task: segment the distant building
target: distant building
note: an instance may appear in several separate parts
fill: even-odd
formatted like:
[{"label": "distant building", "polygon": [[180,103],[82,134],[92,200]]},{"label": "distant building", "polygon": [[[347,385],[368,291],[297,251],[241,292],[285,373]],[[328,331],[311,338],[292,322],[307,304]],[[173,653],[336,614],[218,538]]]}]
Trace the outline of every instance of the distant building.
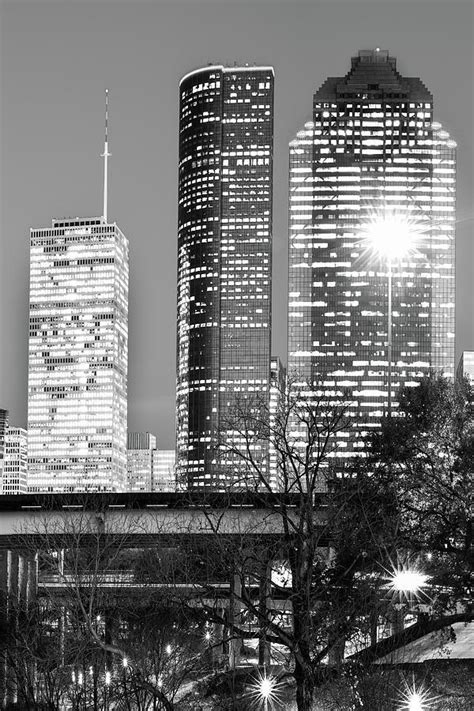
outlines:
[{"label": "distant building", "polygon": [[24,428],[9,427],[6,429],[4,447],[3,472],[0,484],[0,494],[18,494],[27,493],[28,445],[27,432]]},{"label": "distant building", "polygon": [[176,454],[175,450],[164,450],[156,449],[153,453],[152,491],[157,492],[175,491],[184,487],[177,484],[175,468],[176,458]]},{"label": "distant building", "polygon": [[29,367],[28,398],[29,467],[28,482],[30,491],[120,491],[126,488],[127,367],[128,355],[128,241],[115,223],[108,224],[103,218],[67,218],[53,221],[52,228],[31,230]]},{"label": "distant building", "polygon": [[457,368],[456,375],[458,378],[467,377],[474,385],[474,351],[463,351],[462,355]]},{"label": "distant building", "polygon": [[2,481],[3,465],[4,456],[5,438],[6,433],[8,429],[8,418],[9,414],[8,410],[0,408],[0,482]]},{"label": "distant building", "polygon": [[[210,66],[188,73],[180,82],[178,253],[177,384],[177,468],[179,479],[186,480],[190,489],[225,489],[243,478],[240,460],[228,458],[215,448],[218,440],[235,441],[236,434],[231,423],[238,401],[257,396],[268,405],[270,370],[271,313],[273,129],[274,72],[272,67],[235,67]],[[254,453],[268,467],[268,451]]]},{"label": "distant building", "polygon": [[279,424],[277,418],[285,392],[286,382],[286,370],[282,364],[279,356],[272,356],[271,361],[270,402],[270,431],[271,433],[269,447],[269,462],[270,480],[272,488],[276,491],[280,486],[280,477],[278,469],[278,455],[274,445],[279,435]]},{"label": "distant building", "polygon": [[[379,49],[359,51],[346,75],[328,78],[314,94],[312,120],[306,123],[290,144],[288,377],[298,376],[298,386],[310,402],[321,396],[331,403],[345,401],[355,428],[339,432],[333,456],[347,459],[361,451],[364,434],[380,426],[381,419],[395,403],[400,385],[414,386],[432,368],[454,376],[454,334],[456,145],[441,125],[433,120],[433,97],[420,79],[400,75],[394,57]],[[368,236],[390,244],[396,256],[387,258],[370,251]],[[416,239],[413,248],[397,259],[395,248],[407,233]],[[389,375],[391,371],[391,403],[388,397]],[[392,301],[389,308],[389,277]],[[389,342],[392,346],[389,371]]]},{"label": "distant building", "polygon": [[154,454],[156,451],[156,437],[148,432],[135,432],[128,433],[127,448],[127,489],[129,492],[152,491],[152,486]]}]

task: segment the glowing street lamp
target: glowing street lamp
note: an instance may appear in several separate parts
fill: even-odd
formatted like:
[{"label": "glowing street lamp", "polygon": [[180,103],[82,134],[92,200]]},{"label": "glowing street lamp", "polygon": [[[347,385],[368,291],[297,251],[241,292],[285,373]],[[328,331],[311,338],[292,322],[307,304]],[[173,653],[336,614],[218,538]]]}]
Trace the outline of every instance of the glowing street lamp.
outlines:
[{"label": "glowing street lamp", "polygon": [[416,688],[414,682],[411,688],[407,685],[407,691],[402,693],[403,699],[400,706],[398,707],[399,711],[428,711],[434,707],[432,706],[436,703],[437,699],[431,695],[428,691],[421,687]]},{"label": "glowing street lamp", "polygon": [[422,699],[421,695],[416,692],[412,694],[408,700],[408,707],[409,711],[423,711],[423,706]]},{"label": "glowing street lamp", "polygon": [[419,571],[407,569],[401,569],[403,570],[396,571],[392,579],[391,584],[392,589],[397,592],[412,593],[416,594],[418,592],[427,585],[429,577]]},{"label": "glowing street lamp", "polygon": [[269,707],[269,704],[277,704],[279,701],[279,683],[274,675],[270,675],[267,676],[265,672],[263,675],[259,675],[258,679],[252,684],[249,694],[262,707],[264,711],[268,711]]},{"label": "glowing street lamp", "polygon": [[392,385],[392,269],[393,263],[405,257],[410,251],[414,251],[419,232],[414,222],[401,218],[394,212],[387,210],[382,217],[376,217],[365,226],[362,232],[363,241],[368,250],[386,261],[388,274],[388,293],[387,358],[388,362],[387,377],[387,404],[388,416],[391,417]]},{"label": "glowing street lamp", "polygon": [[387,582],[387,586],[392,593],[400,598],[404,597],[408,600],[419,597],[423,593],[423,589],[427,587],[430,577],[415,566],[406,564],[404,565],[393,566],[393,569],[386,578]]}]

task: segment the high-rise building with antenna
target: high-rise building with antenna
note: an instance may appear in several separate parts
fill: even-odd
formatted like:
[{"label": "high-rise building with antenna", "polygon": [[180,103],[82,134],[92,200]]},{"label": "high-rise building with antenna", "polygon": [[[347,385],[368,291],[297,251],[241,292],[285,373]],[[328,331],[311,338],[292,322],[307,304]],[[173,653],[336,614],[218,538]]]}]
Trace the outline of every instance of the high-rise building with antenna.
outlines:
[{"label": "high-rise building with antenna", "polygon": [[[454,369],[454,266],[456,145],[441,125],[433,120],[433,97],[420,79],[403,77],[397,70],[396,59],[380,49],[359,51],[345,77],[329,77],[313,96],[313,116],[290,144],[289,227],[289,294],[288,373],[309,400],[316,394],[331,403],[344,400],[354,427],[340,432],[333,455],[350,458],[363,447],[362,435],[380,425],[381,418],[396,407],[396,395],[402,383],[413,387],[431,368],[452,376]],[[370,242],[388,249],[383,257],[370,250]],[[404,239],[409,250],[395,258]]]},{"label": "high-rise building with antenna", "polygon": [[[239,483],[245,487],[245,472],[237,460],[226,458],[225,449],[217,449],[218,442],[241,444],[232,424],[239,402],[262,398],[268,406],[270,372],[271,314],[272,179],[273,165],[273,99],[274,73],[271,67],[237,67],[210,66],[188,73],[180,83],[178,253],[177,374],[177,477],[194,489],[221,489]],[[255,453],[266,468],[268,455],[264,450]]]},{"label": "high-rise building with antenna", "polygon": [[108,92],[106,92],[106,111],[104,161],[103,215],[99,217],[81,217],[53,219],[51,228],[31,229],[29,367],[28,392],[28,487],[30,491],[117,491],[127,489],[127,374],[128,352],[128,241],[116,224],[107,221],[108,133]]}]

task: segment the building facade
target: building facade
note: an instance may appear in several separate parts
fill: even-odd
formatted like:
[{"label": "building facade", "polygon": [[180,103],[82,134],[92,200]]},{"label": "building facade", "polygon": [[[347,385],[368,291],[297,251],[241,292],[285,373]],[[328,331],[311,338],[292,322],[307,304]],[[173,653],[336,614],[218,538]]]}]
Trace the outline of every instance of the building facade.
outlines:
[{"label": "building facade", "polygon": [[457,367],[456,375],[458,379],[468,378],[471,383],[474,383],[474,351],[470,351],[466,350],[462,354]]},{"label": "building facade", "polygon": [[0,491],[1,494],[22,494],[27,493],[28,447],[27,433],[26,429],[9,426],[6,431],[5,436],[3,468]]},{"label": "building facade", "polygon": [[[420,79],[403,77],[397,70],[396,60],[383,50],[361,50],[345,77],[329,77],[313,97],[313,116],[290,144],[289,207],[289,295],[288,374],[297,380],[309,400],[318,391],[330,402],[345,401],[354,426],[339,434],[334,457],[352,457],[363,445],[361,435],[379,426],[381,418],[396,406],[396,395],[400,385],[413,385],[432,368],[452,377],[454,368],[454,263],[456,144],[433,118],[433,97]],[[374,253],[369,244],[374,237],[390,248],[384,257]],[[402,256],[391,257],[390,245],[398,246],[406,239],[408,248]]]},{"label": "building facade", "polygon": [[8,423],[9,413],[7,409],[0,408],[0,481],[2,480],[3,472],[4,451],[5,447],[5,439],[6,433],[8,429]]},{"label": "building facade", "polygon": [[128,433],[127,450],[127,490],[131,492],[148,491],[152,491],[153,461],[153,456],[156,449],[156,437],[148,432],[134,432]]},{"label": "building facade", "polygon": [[128,325],[128,241],[115,223],[109,223],[103,218],[67,218],[53,220],[51,228],[31,229],[29,367],[28,392],[28,450],[29,462],[28,485],[30,491],[120,491],[126,488]]},{"label": "building facade", "polygon": [[177,481],[175,468],[176,456],[175,450],[156,449],[153,453],[152,492],[172,492],[184,489]]},{"label": "building facade", "polygon": [[272,356],[271,361],[271,373],[270,390],[269,409],[270,429],[269,454],[269,462],[270,484],[273,490],[280,490],[281,478],[279,473],[278,460],[278,453],[277,448],[282,431],[282,425],[283,421],[279,418],[279,414],[284,403],[286,384],[286,370],[278,356]]},{"label": "building facade", "polygon": [[[220,437],[226,442],[236,439],[232,420],[238,400],[261,397],[268,403],[270,372],[273,131],[273,98],[274,76],[272,67],[236,67],[210,66],[187,74],[180,82],[177,341],[177,475],[193,489],[224,489],[242,478],[239,463],[216,449]],[[260,452],[263,461],[269,454]]]}]

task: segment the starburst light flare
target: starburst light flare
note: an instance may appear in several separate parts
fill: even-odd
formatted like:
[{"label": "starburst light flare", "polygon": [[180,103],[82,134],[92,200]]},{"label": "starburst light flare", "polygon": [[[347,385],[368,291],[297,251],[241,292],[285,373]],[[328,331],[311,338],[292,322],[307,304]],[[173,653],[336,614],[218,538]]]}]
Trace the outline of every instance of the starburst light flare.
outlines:
[{"label": "starburst light flare", "polygon": [[414,682],[411,688],[407,684],[407,691],[402,693],[402,701],[398,708],[398,711],[429,711],[434,708],[436,700],[429,692],[422,687],[417,688]]},{"label": "starburst light flare", "polygon": [[262,673],[264,674],[259,673],[259,675],[255,681],[250,685],[250,690],[248,694],[259,709],[263,708],[265,710],[279,707],[281,703],[281,698],[280,693],[282,686],[281,682],[278,681],[276,677],[270,674]]},{"label": "starburst light flare", "polygon": [[426,596],[425,589],[429,586],[430,577],[414,562],[392,564],[391,570],[385,569],[387,574],[384,577],[386,581],[385,586],[393,596],[410,601],[414,598],[418,599],[422,596]]},{"label": "starburst light flare", "polygon": [[416,593],[424,587],[426,587],[429,578],[430,577],[416,570],[402,569],[395,572],[391,582],[392,589],[397,592],[407,592]]}]

